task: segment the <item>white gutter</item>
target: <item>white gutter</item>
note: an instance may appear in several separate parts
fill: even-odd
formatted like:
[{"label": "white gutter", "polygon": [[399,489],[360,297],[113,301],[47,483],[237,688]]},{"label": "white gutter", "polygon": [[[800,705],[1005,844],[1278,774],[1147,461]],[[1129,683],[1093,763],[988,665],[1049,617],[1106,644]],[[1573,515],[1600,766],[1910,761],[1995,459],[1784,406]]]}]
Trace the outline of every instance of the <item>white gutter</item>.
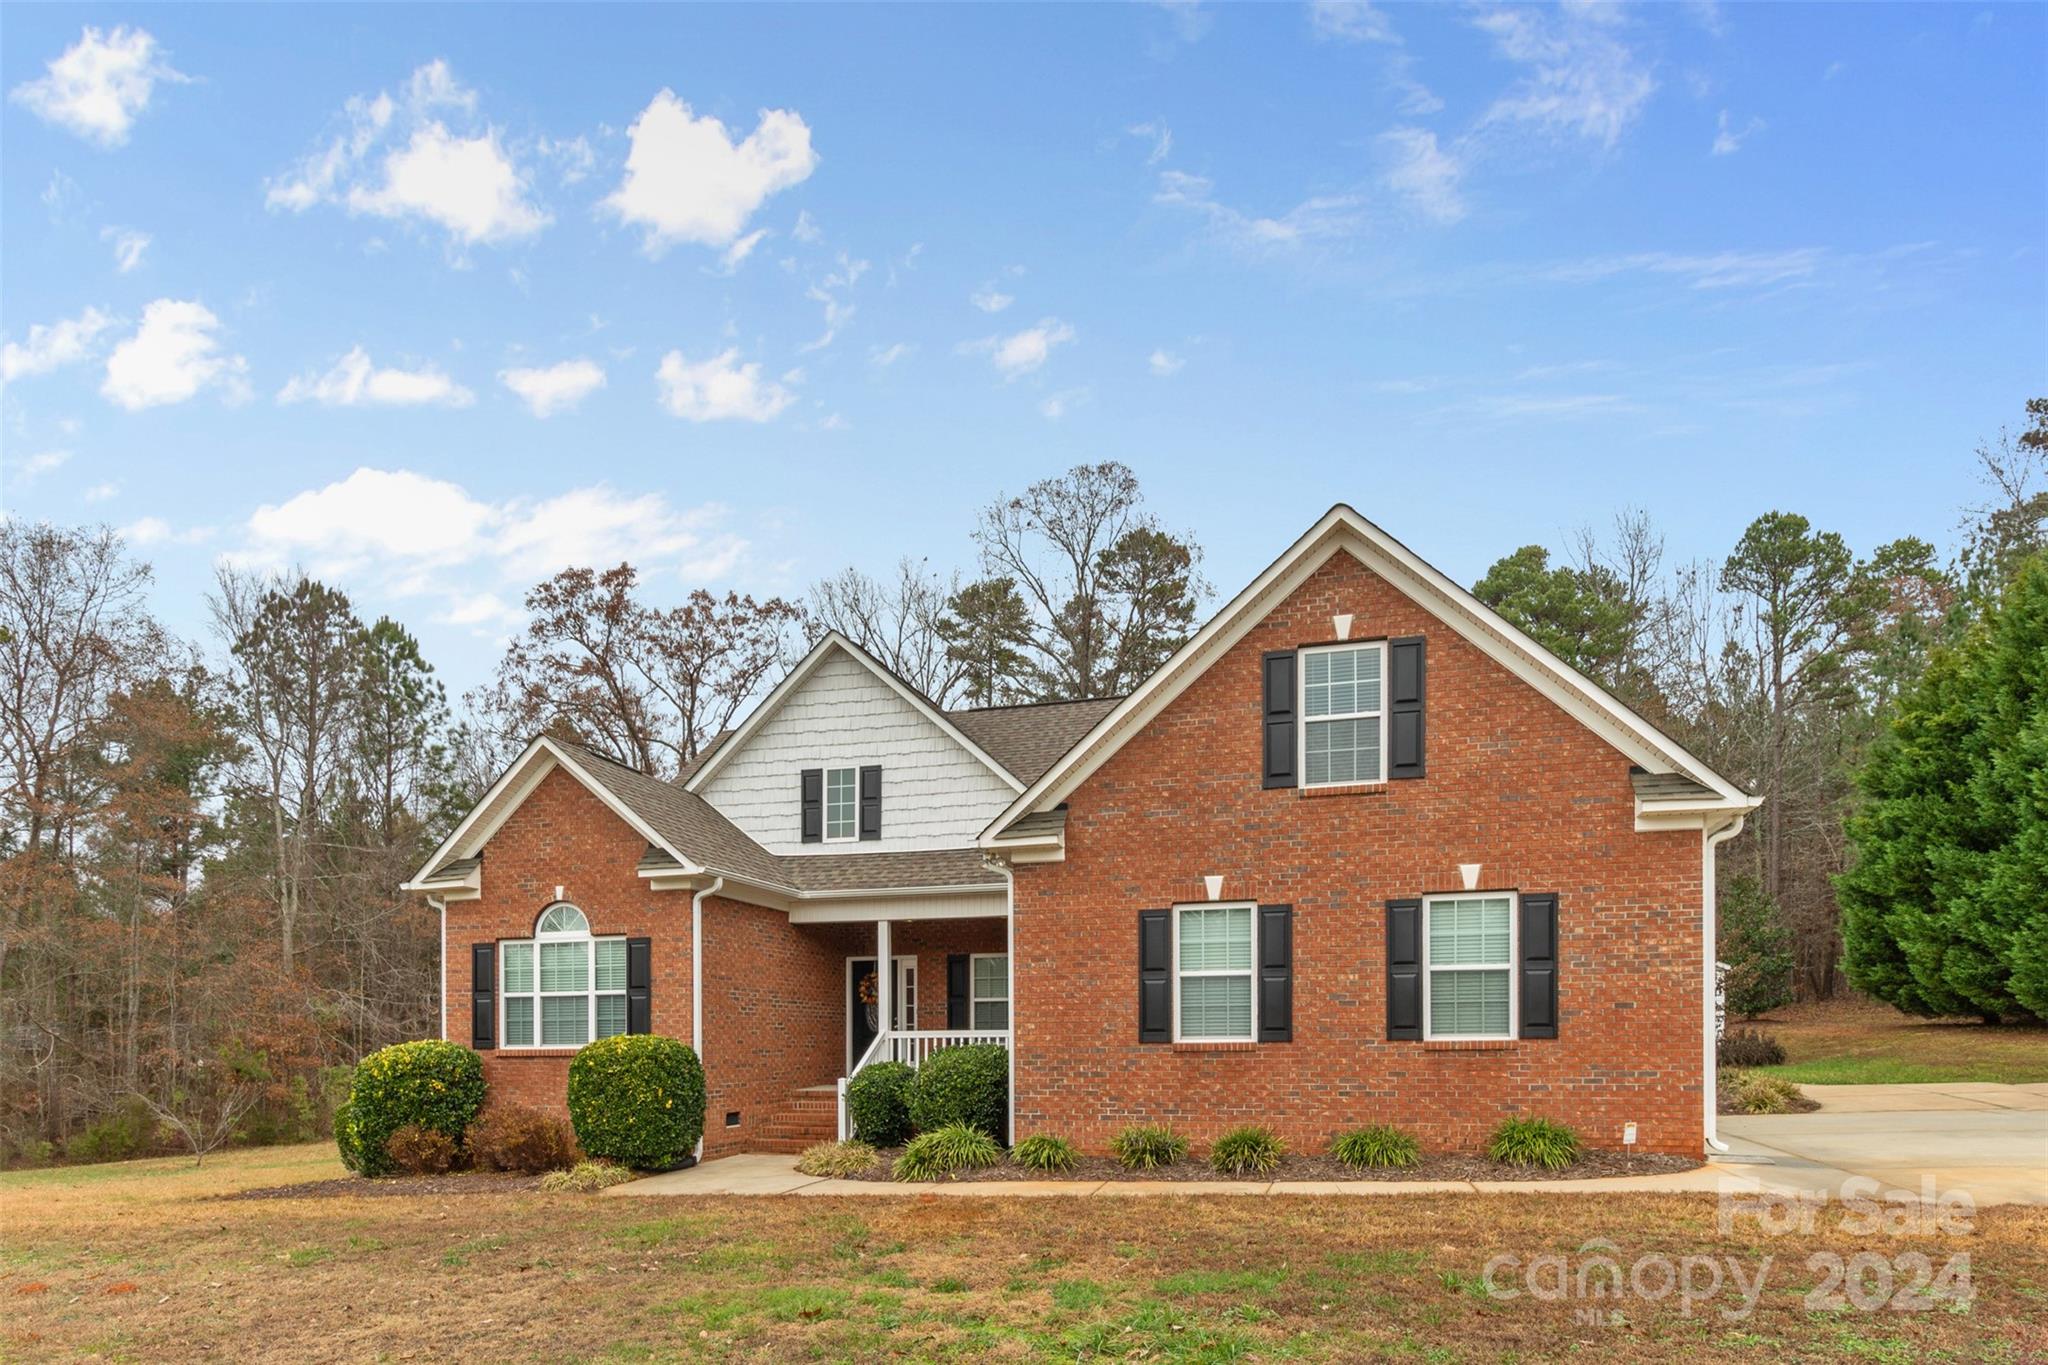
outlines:
[{"label": "white gutter", "polygon": [[1715,1016],[1717,919],[1716,856],[1718,846],[1740,834],[1747,816],[1738,814],[1731,821],[1716,828],[1703,827],[1703,998],[1704,1126],[1706,1147],[1715,1152],[1728,1152],[1728,1145],[1718,1138],[1718,1051],[1714,1023]]},{"label": "white gutter", "polygon": [[[694,893],[692,897],[691,947],[692,967],[692,1014],[691,1040],[701,1068],[704,1060],[703,1035],[702,911],[704,898],[719,893],[724,884],[724,876],[718,876],[706,887]],[[701,1159],[704,1139],[701,1132],[692,1156]]]},{"label": "white gutter", "polygon": [[440,1028],[439,1035],[441,1041],[448,1042],[448,1033],[446,1013],[446,900],[428,895],[427,902],[439,914],[439,939],[437,993]]}]

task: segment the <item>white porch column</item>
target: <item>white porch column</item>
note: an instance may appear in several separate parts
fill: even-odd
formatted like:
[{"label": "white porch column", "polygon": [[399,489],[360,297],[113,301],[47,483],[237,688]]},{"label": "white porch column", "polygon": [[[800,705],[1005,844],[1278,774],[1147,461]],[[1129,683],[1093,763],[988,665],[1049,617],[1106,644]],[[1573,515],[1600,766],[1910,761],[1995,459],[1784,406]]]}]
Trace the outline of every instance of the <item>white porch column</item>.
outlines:
[{"label": "white porch column", "polygon": [[[893,1015],[894,975],[891,924],[886,918],[877,921],[877,987],[878,1031],[885,1036],[890,1032]],[[891,1053],[886,1049],[879,1060],[891,1060]]]}]

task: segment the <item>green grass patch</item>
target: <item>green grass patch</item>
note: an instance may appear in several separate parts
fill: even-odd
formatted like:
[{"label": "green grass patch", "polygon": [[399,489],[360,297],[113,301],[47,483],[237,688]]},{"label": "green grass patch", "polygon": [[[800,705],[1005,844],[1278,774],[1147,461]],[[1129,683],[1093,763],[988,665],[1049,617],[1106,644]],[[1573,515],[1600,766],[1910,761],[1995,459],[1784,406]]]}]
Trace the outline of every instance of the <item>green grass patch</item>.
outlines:
[{"label": "green grass patch", "polygon": [[1286,1270],[1210,1270],[1184,1272],[1158,1280],[1155,1287],[1160,1294],[1172,1297],[1188,1297],[1206,1294],[1271,1294],[1286,1278]]},{"label": "green grass patch", "polygon": [[1993,1059],[1961,1060],[1946,1064],[1914,1062],[1891,1057],[1835,1056],[1754,1069],[1760,1074],[1776,1076],[1798,1084],[1828,1085],[1845,1084],[2036,1083],[2048,1080],[2048,1062],[2036,1065],[2016,1060]]},{"label": "green grass patch", "polygon": [[1099,1284],[1087,1278],[1059,1282],[1051,1286],[1050,1293],[1053,1305],[1066,1311],[1086,1311],[1099,1306],[1108,1298],[1108,1292]]},{"label": "green grass patch", "polygon": [[334,1254],[331,1249],[316,1246],[294,1249],[288,1253],[287,1263],[294,1268],[308,1267],[329,1260]]},{"label": "green grass patch", "polygon": [[701,1239],[707,1229],[707,1220],[700,1217],[680,1216],[623,1225],[612,1232],[612,1239],[621,1246],[641,1250],[652,1250],[673,1242],[689,1239]]}]

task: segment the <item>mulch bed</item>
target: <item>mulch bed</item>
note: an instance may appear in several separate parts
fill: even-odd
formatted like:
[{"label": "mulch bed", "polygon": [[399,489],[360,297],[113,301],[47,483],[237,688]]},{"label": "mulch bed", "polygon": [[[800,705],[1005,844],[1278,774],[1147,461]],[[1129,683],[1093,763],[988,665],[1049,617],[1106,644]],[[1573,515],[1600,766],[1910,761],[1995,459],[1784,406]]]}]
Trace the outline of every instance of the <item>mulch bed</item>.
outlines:
[{"label": "mulch bed", "polygon": [[[1606,1150],[1583,1153],[1571,1166],[1559,1171],[1503,1165],[1478,1154],[1425,1154],[1418,1165],[1403,1169],[1355,1169],[1325,1155],[1290,1155],[1283,1158],[1278,1169],[1270,1175],[1234,1177],[1215,1172],[1202,1157],[1191,1156],[1174,1165],[1149,1171],[1131,1171],[1109,1157],[1081,1157],[1075,1170],[1055,1177],[1008,1164],[958,1174],[954,1179],[968,1181],[1060,1180],[1077,1182],[1134,1181],[1174,1182],[1235,1181],[1261,1184],[1274,1181],[1518,1181],[1586,1179],[1613,1176],[1661,1174],[1695,1169],[1704,1163],[1699,1158],[1652,1154],[1630,1156]],[[891,1182],[890,1167],[901,1148],[881,1150],[877,1164],[853,1179]]]},{"label": "mulch bed", "polygon": [[479,1171],[435,1176],[396,1176],[373,1178],[352,1177],[254,1189],[218,1197],[227,1200],[263,1200],[315,1198],[509,1194],[529,1192],[538,1189],[542,1177]]},{"label": "mulch bed", "polygon": [[[1771,1112],[1780,1113],[1804,1113],[1816,1111],[1822,1107],[1819,1102],[1801,1094],[1788,1101],[1783,1108]],[[1724,1115],[1744,1115],[1750,1112],[1740,1107],[1724,1088],[1717,1096],[1718,1113]]]}]

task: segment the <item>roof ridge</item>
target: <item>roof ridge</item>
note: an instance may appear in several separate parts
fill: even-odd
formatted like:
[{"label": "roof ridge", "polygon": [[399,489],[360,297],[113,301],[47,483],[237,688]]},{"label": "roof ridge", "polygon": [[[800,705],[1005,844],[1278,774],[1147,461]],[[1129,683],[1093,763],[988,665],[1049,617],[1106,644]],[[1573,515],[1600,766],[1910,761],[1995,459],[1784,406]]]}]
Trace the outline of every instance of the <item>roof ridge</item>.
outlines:
[{"label": "roof ridge", "polygon": [[1123,701],[1128,694],[1110,696],[1067,699],[1053,699],[1027,702],[1009,703],[980,707],[966,707],[950,708],[945,711],[946,715],[983,714],[988,712],[1089,704],[1103,702],[1117,703]]}]

